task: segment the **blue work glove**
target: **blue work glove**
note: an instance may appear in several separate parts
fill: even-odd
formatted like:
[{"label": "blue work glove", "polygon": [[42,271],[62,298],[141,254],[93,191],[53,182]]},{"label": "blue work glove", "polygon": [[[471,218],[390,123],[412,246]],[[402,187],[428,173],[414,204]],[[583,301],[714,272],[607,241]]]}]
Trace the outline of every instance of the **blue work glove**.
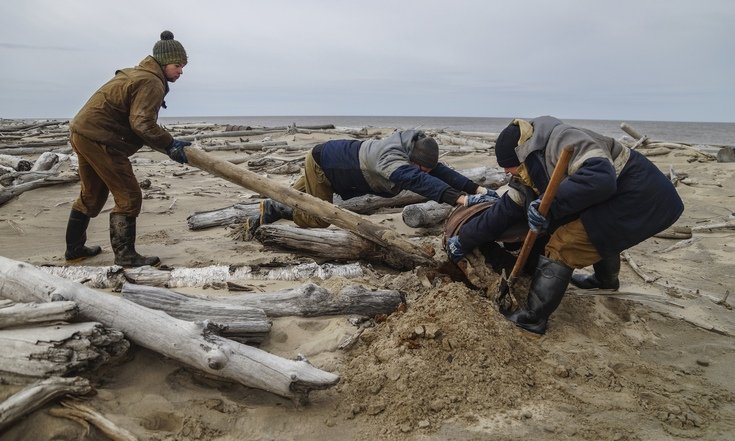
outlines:
[{"label": "blue work glove", "polygon": [[544,232],[548,229],[549,225],[549,220],[544,216],[539,213],[538,209],[542,200],[536,199],[529,205],[528,212],[528,224],[530,229],[538,233]]},{"label": "blue work glove", "polygon": [[492,202],[496,201],[500,198],[495,191],[490,190],[485,194],[474,194],[466,196],[464,206],[469,207],[480,203],[487,202]]},{"label": "blue work glove", "polygon": [[446,248],[448,257],[452,262],[456,263],[460,261],[464,257],[464,253],[461,245],[458,236],[453,236],[447,240]]},{"label": "blue work glove", "polygon": [[188,162],[184,151],[184,147],[191,145],[193,143],[186,141],[182,141],[174,139],[171,144],[166,148],[166,152],[171,159],[175,161],[183,164]]}]

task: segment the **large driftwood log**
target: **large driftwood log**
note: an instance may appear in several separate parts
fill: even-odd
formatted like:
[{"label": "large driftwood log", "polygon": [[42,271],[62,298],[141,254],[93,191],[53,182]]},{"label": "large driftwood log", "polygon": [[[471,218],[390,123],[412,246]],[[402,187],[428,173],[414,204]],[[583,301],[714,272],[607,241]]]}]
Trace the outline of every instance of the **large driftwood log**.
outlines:
[{"label": "large driftwood log", "polygon": [[77,182],[79,179],[78,175],[68,175],[63,177],[59,176],[59,177],[54,176],[10,187],[0,189],[0,206],[19,195],[27,191],[42,187],[47,186]]},{"label": "large driftwood log", "polygon": [[60,160],[58,153],[48,152],[43,152],[36,160],[30,170],[33,171],[47,171],[52,169]]},{"label": "large driftwood log", "polygon": [[299,287],[264,293],[255,293],[213,298],[197,298],[161,288],[154,288],[131,284],[125,284],[122,291],[124,298],[146,307],[162,310],[174,316],[187,317],[191,320],[211,319],[220,323],[241,318],[251,310],[263,311],[269,317],[299,316],[310,317],[332,315],[352,315],[373,316],[392,313],[405,299],[400,292],[393,290],[371,290],[359,285],[348,286],[335,294],[310,282]]},{"label": "large driftwood log", "polygon": [[251,150],[258,151],[268,147],[285,147],[289,144],[285,141],[253,141],[251,142],[229,143],[218,145],[206,145],[202,144],[202,149],[207,152],[214,151],[241,150],[249,151]]},{"label": "large driftwood log", "polygon": [[405,299],[399,291],[391,290],[372,290],[360,285],[353,285],[346,287],[336,294],[331,293],[326,289],[313,284],[306,284],[300,287],[268,293],[254,293],[223,297],[221,301],[232,305],[256,307],[264,310],[269,317],[295,316],[304,316],[308,317],[330,315],[347,315],[351,314],[369,316],[392,313]]},{"label": "large driftwood log", "polygon": [[32,162],[15,156],[0,154],[0,165],[12,168],[17,171],[26,171],[31,170],[32,166]]},{"label": "large driftwood log", "polygon": [[6,147],[0,148],[0,154],[22,156],[40,154],[48,152],[68,154],[72,152],[72,148],[63,143],[55,143],[56,147],[45,147],[41,146],[37,147],[22,147],[24,146]]},{"label": "large driftwood log", "polygon": [[226,161],[218,159],[197,148],[185,147],[188,160],[190,164],[278,201],[296,209],[301,209],[311,214],[319,217],[338,227],[348,230],[387,249],[392,254],[391,258],[396,264],[400,263],[407,269],[422,265],[432,266],[433,262],[429,251],[403,239],[392,229],[375,224],[367,219],[310,195],[279,184],[271,181],[264,177],[250,171],[238,167]]},{"label": "large driftwood log", "polygon": [[338,375],[319,370],[304,360],[291,361],[216,335],[207,323],[193,323],[174,318],[162,312],[139,306],[128,300],[93,290],[82,285],[53,276],[28,264],[11,260],[0,256],[0,296],[22,302],[62,299],[74,301],[79,305],[80,316],[99,321],[108,327],[122,330],[131,341],[178,361],[206,372],[211,375],[232,380],[247,386],[266,390],[282,396],[306,401],[310,390],[333,387],[339,380]]},{"label": "large driftwood log", "polygon": [[270,331],[271,324],[263,310],[255,307],[242,306],[235,308],[231,305],[219,302],[186,295],[163,288],[138,285],[125,283],[122,288],[123,298],[145,307],[163,311],[175,318],[190,321],[199,321],[208,320],[223,327],[221,335],[243,343],[261,343]]},{"label": "large driftwood log", "polygon": [[395,267],[384,249],[375,244],[347,231],[334,229],[301,228],[291,225],[277,224],[263,225],[256,231],[255,238],[266,246],[273,246],[292,250],[331,261],[362,260],[378,263],[384,263],[390,266]]},{"label": "large driftwood log", "polygon": [[129,345],[121,332],[103,327],[100,323],[92,322],[20,328],[0,330],[0,371],[22,376],[43,378],[53,375],[65,375],[82,371],[93,370],[112,359],[118,357],[126,352]]},{"label": "large driftwood log", "polygon": [[41,380],[29,385],[20,391],[11,396],[0,404],[0,432],[14,423],[14,422],[40,408],[47,403],[59,397],[67,395],[86,395],[92,391],[92,387],[87,379],[79,377],[63,378],[58,376]]},{"label": "large driftwood log", "polygon": [[78,311],[75,302],[60,301],[59,302],[41,303],[25,303],[9,304],[0,306],[0,329],[22,325],[44,323],[49,322],[68,321],[75,317]]}]

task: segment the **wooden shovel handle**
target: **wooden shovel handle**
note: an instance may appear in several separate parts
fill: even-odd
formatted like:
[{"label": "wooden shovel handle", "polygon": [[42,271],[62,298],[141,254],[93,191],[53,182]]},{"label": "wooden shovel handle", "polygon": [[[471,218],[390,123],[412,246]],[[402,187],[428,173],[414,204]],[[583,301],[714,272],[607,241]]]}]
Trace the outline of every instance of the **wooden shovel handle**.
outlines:
[{"label": "wooden shovel handle", "polygon": [[[546,216],[550,206],[561,182],[564,177],[574,149],[572,145],[566,145],[563,149],[559,159],[553,170],[549,183],[540,203],[539,212],[541,215]],[[509,281],[515,280],[525,264],[537,237],[538,233],[529,229],[510,276]]]}]

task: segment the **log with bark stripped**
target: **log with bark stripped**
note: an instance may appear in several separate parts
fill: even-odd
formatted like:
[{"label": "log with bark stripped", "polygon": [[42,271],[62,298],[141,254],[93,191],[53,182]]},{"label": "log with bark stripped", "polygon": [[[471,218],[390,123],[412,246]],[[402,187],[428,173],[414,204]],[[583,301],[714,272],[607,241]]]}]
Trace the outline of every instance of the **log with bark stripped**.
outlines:
[{"label": "log with bark stripped", "polygon": [[0,305],[0,329],[30,324],[36,324],[50,322],[68,321],[75,317],[78,311],[75,302],[61,301],[58,302],[42,303],[12,303]]}]

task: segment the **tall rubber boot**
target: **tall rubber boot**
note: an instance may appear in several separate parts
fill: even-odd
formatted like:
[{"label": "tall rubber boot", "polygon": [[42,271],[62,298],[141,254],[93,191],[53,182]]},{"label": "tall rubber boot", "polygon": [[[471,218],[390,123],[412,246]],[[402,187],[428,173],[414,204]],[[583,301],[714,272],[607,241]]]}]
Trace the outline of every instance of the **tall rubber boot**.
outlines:
[{"label": "tall rubber boot", "polygon": [[90,217],[79,211],[72,209],[69,218],[65,237],[66,243],[65,259],[71,262],[80,260],[97,255],[101,252],[101,247],[96,245],[89,247],[85,246],[87,237],[86,232],[90,221]]},{"label": "tall rubber boot", "polygon": [[111,243],[115,256],[114,263],[123,267],[156,266],[160,264],[160,259],[155,256],[146,257],[139,254],[135,251],[136,229],[136,217],[128,216],[122,214],[110,213],[110,235]]},{"label": "tall rubber boot", "polygon": [[544,256],[540,256],[538,266],[532,280],[527,300],[527,309],[516,311],[506,315],[507,319],[524,329],[537,334],[544,334],[546,331],[548,319],[560,304],[571,278],[573,269],[560,262],[549,259]]},{"label": "tall rubber boot", "polygon": [[621,263],[619,254],[602,259],[593,265],[594,270],[594,274],[590,275],[574,274],[570,282],[577,287],[583,289],[607,289],[618,290],[620,285],[619,279],[619,275]]},{"label": "tall rubber boot", "polygon": [[268,224],[283,219],[293,220],[293,211],[291,207],[271,199],[266,199],[260,202],[260,225]]}]

